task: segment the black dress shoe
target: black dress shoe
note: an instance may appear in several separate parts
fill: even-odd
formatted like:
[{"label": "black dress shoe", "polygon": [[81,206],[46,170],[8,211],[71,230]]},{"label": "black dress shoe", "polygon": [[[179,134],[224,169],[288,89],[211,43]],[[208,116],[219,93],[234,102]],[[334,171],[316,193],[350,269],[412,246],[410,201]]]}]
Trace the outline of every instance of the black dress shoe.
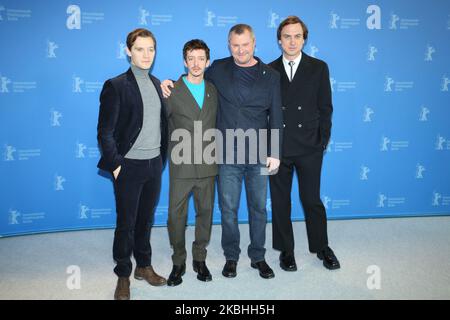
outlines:
[{"label": "black dress shoe", "polygon": [[292,252],[287,252],[283,251],[280,255],[280,266],[283,270],[288,271],[297,271],[297,267],[294,255]]},{"label": "black dress shoe", "polygon": [[173,265],[173,268],[171,272],[167,281],[167,285],[170,286],[176,286],[182,283],[182,276],[185,274],[186,266],[185,264],[181,265]]},{"label": "black dress shoe", "polygon": [[275,276],[273,271],[264,260],[259,262],[253,263],[251,263],[251,267],[259,270],[259,274],[262,278],[269,279],[274,277]]},{"label": "black dress shoe", "polygon": [[230,278],[236,277],[237,274],[236,269],[237,265],[237,261],[229,260],[227,260],[223,268],[222,275],[223,273],[223,276]]},{"label": "black dress shoe", "polygon": [[207,267],[205,261],[195,261],[194,259],[193,264],[193,268],[196,273],[197,271],[197,279],[201,281],[210,281],[212,280],[212,276]]},{"label": "black dress shoe", "polygon": [[317,257],[321,260],[323,260],[323,264],[326,269],[333,270],[338,269],[340,268],[340,264],[334,253],[330,247],[327,247],[321,251],[317,252]]}]

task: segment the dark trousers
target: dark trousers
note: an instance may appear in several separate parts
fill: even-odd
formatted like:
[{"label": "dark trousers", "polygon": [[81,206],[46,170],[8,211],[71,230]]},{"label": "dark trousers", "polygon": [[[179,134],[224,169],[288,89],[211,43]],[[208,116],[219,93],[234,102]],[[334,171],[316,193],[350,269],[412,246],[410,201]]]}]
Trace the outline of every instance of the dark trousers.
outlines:
[{"label": "dark trousers", "polygon": [[169,197],[168,228],[170,241],[173,251],[172,260],[174,265],[181,265],[185,263],[187,254],[185,243],[185,232],[188,213],[188,207],[189,197],[192,192],[193,196],[196,214],[195,217],[195,239],[192,245],[192,254],[193,260],[200,261],[205,261],[207,253],[206,248],[210,240],[214,202],[214,198],[215,176],[195,179],[180,179],[170,178]]},{"label": "dark trousers", "polygon": [[219,204],[221,212],[222,236],[221,242],[226,260],[231,260],[238,261],[240,253],[240,235],[238,223],[238,213],[241,195],[242,181],[244,181],[247,201],[247,205],[249,221],[250,243],[247,249],[248,255],[253,263],[259,262],[265,260],[265,237],[267,218],[266,208],[267,186],[267,175],[262,175],[261,171],[264,166],[257,164],[241,164],[237,165],[225,164],[219,166],[218,190]]},{"label": "dark trousers", "polygon": [[328,245],[326,212],[320,197],[320,184],[323,155],[322,150],[311,154],[292,157],[283,157],[280,166],[278,173],[269,177],[272,207],[273,248],[282,251],[294,251],[294,238],[291,217],[291,193],[294,167],[297,173],[299,188],[299,195],[304,212],[309,247],[309,251],[313,253],[320,251]]},{"label": "dark trousers", "polygon": [[161,184],[162,163],[160,155],[154,159],[146,160],[125,159],[118,177],[114,182],[114,186],[117,216],[113,247],[113,257],[117,264],[114,271],[118,277],[129,277],[132,271],[131,255],[133,254],[138,267],[145,267],[151,265],[151,256],[152,252],[150,242],[150,234],[154,216],[154,212],[159,196]]}]

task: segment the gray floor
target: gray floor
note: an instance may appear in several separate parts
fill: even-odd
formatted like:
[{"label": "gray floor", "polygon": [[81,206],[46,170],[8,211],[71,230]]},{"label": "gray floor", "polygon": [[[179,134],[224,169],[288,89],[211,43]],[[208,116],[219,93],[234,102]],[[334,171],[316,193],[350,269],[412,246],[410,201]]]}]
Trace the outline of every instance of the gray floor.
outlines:
[{"label": "gray floor", "polygon": [[[238,276],[233,279],[224,278],[221,274],[224,260],[220,246],[221,226],[214,226],[208,253],[207,263],[213,276],[213,282],[204,283],[197,280],[191,266],[191,256],[188,248],[188,269],[181,285],[176,287],[152,287],[146,283],[131,279],[131,299],[195,299],[248,299],[252,300],[269,299],[450,299],[450,217],[422,217],[418,218],[344,220],[329,221],[328,227],[330,243],[341,263],[342,269],[335,271],[327,271],[315,256],[308,252],[304,222],[295,222],[296,256],[299,272],[285,272],[278,266],[278,253],[271,248],[271,224],[267,226],[267,249],[266,259],[275,271],[275,278],[268,280],[260,278],[256,270],[250,268],[246,250],[248,243],[248,225],[240,224],[242,253],[238,266]],[[113,230],[92,230],[14,237],[0,239],[0,299],[112,299],[116,281],[113,273],[112,248]],[[171,270],[171,254],[166,227],[153,228],[151,243],[153,247],[153,266],[158,273],[167,277]],[[77,273],[69,266],[76,266],[80,269],[79,288],[73,288]],[[369,289],[368,285],[378,274],[380,287]],[[193,227],[188,227],[187,232],[187,242],[191,244],[193,237]]]}]

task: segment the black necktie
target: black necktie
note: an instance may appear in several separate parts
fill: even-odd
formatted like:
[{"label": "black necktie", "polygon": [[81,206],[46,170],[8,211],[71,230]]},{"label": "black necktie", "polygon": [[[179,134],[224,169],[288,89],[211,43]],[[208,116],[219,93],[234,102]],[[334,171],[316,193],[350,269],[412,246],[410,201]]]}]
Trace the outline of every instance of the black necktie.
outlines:
[{"label": "black necktie", "polygon": [[293,78],[293,65],[296,63],[293,61],[289,61],[289,63],[288,63],[290,67],[290,82],[292,82]]}]

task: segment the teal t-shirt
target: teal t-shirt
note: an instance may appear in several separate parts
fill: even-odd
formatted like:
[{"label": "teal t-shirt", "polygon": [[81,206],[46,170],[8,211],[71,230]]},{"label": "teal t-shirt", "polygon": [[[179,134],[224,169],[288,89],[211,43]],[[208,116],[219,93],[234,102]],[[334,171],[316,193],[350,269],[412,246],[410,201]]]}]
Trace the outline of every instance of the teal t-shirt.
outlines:
[{"label": "teal t-shirt", "polygon": [[183,80],[186,85],[195,99],[200,109],[202,108],[203,103],[204,99],[205,87],[205,83],[204,79],[200,84],[194,84],[188,81],[186,77],[183,77]]}]

